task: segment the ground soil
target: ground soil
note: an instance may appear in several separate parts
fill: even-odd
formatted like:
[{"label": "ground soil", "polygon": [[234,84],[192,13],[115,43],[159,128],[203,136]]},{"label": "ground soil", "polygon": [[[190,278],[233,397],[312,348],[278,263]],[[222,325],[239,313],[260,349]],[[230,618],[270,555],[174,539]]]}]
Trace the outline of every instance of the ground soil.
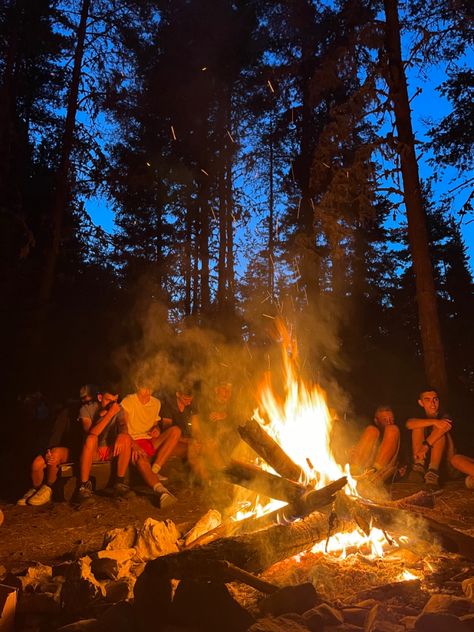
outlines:
[{"label": "ground soil", "polygon": [[[0,508],[4,514],[4,522],[0,529],[0,563],[9,571],[18,572],[35,562],[54,563],[67,559],[73,559],[101,548],[104,535],[109,529],[131,525],[140,527],[148,516],[158,520],[171,519],[184,530],[191,527],[197,519],[211,507],[222,509],[229,497],[229,489],[212,490],[190,487],[182,476],[171,467],[169,474],[169,488],[178,496],[178,501],[173,507],[162,510],[155,506],[153,497],[149,494],[133,493],[127,498],[118,500],[98,495],[92,503],[79,507],[66,503],[50,503],[42,507],[22,507],[0,502]],[[449,482],[435,497],[435,507],[425,512],[430,516],[474,536],[474,492],[466,489],[462,481]],[[392,497],[400,498],[416,491],[416,485],[398,484],[391,487]]]}]

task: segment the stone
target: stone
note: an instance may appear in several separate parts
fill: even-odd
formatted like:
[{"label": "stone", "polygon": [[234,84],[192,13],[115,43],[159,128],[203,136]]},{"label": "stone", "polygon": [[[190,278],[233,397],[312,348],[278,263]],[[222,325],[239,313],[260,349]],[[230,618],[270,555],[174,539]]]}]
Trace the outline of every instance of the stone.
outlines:
[{"label": "stone", "polygon": [[172,602],[170,617],[170,622],[202,629],[211,632],[220,632],[224,630],[228,632],[242,632],[255,622],[251,614],[233,598],[224,584],[220,583],[191,581],[192,580],[181,580],[177,587]]},{"label": "stone", "polygon": [[136,557],[143,561],[147,561],[169,553],[176,552],[179,550],[177,542],[180,536],[180,534],[174,522],[170,520],[158,521],[151,518],[147,518],[138,533],[135,545]]},{"label": "stone", "polygon": [[133,587],[135,582],[130,578],[123,578],[119,580],[105,582],[105,600],[112,603],[115,603],[126,600],[131,598],[133,594]]},{"label": "stone", "polygon": [[50,582],[52,575],[52,568],[53,567],[39,563],[34,566],[28,568],[25,575],[19,575],[18,578],[21,588],[23,592],[30,591],[37,591],[41,585]]},{"label": "stone", "polygon": [[4,520],[4,514],[2,510],[0,510],[0,527],[3,524]]},{"label": "stone", "polygon": [[222,522],[222,517],[220,512],[214,509],[211,509],[203,516],[199,520],[189,532],[185,535],[185,546],[189,546],[194,541],[204,534],[219,526]]},{"label": "stone", "polygon": [[98,623],[97,619],[91,619],[85,619],[79,620],[73,623],[68,624],[57,629],[57,632],[92,632],[99,631]]},{"label": "stone", "polygon": [[297,614],[291,615],[288,614],[277,617],[268,617],[260,619],[253,624],[248,630],[248,632],[308,632],[308,627],[303,617]]},{"label": "stone", "polygon": [[415,623],[415,628],[416,632],[469,632],[469,627],[454,615],[446,612],[429,612],[420,614]]},{"label": "stone", "polygon": [[312,608],[321,601],[318,596],[312,583],[306,583],[290,586],[286,586],[263,598],[258,605],[259,609],[262,614],[271,614],[276,616],[291,612],[301,614]]},{"label": "stone", "polygon": [[349,608],[344,608],[341,612],[343,617],[344,623],[347,623],[361,627],[364,627],[369,611],[369,608],[355,607],[351,607]]},{"label": "stone", "polygon": [[157,613],[159,613],[160,623],[164,623],[168,621],[172,598],[172,581],[155,574],[150,566],[147,566],[144,571],[138,578],[134,587],[134,606],[135,616],[140,630],[147,631],[152,630],[156,627]]},{"label": "stone", "polygon": [[470,615],[465,615],[461,617],[460,616],[461,621],[465,624],[470,631],[470,632],[474,632],[474,614],[468,614]]},{"label": "stone", "polygon": [[17,612],[19,615],[30,614],[46,614],[50,615],[59,613],[61,606],[60,597],[58,593],[40,592],[25,592],[18,601],[17,608]]},{"label": "stone", "polygon": [[126,549],[133,548],[136,540],[137,534],[136,528],[132,526],[129,526],[124,528],[118,528],[107,531],[104,536],[104,540],[102,548],[107,550]]},{"label": "stone", "polygon": [[134,548],[128,549],[104,550],[98,552],[92,559],[92,571],[97,579],[118,579],[130,576],[134,557],[136,552]]},{"label": "stone", "polygon": [[466,596],[470,600],[474,601],[474,577],[470,577],[472,578],[465,579],[461,584],[463,592]]},{"label": "stone", "polygon": [[343,616],[340,611],[326,603],[323,603],[307,612],[315,612],[321,615],[324,625],[338,625],[343,623]]},{"label": "stone", "polygon": [[64,609],[70,614],[80,613],[92,603],[106,596],[105,585],[98,581],[92,573],[91,565],[92,561],[89,555],[79,559],[75,571],[74,578],[68,577],[62,588],[62,599]]},{"label": "stone", "polygon": [[415,625],[417,617],[415,616],[406,616],[401,619],[401,623],[405,626],[406,631],[411,631],[415,629]]},{"label": "stone", "polygon": [[324,620],[323,615],[315,611],[315,609],[310,609],[312,610],[307,611],[303,614],[303,618],[308,629],[312,632],[322,632],[325,628]]},{"label": "stone", "polygon": [[424,607],[422,613],[448,613],[457,616],[462,616],[474,612],[474,604],[469,599],[445,594],[433,594]]},{"label": "stone", "polygon": [[[131,603],[124,602],[120,602],[109,608],[98,617],[98,629],[102,632],[132,632],[137,629],[137,623],[135,617],[135,610]],[[148,628],[149,631],[157,629],[155,618],[155,626]]]}]

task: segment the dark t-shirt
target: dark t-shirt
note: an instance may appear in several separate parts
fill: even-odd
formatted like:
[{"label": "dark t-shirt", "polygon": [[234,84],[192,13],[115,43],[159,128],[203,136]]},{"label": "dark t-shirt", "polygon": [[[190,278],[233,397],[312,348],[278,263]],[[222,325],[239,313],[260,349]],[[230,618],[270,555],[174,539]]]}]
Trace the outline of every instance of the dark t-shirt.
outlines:
[{"label": "dark t-shirt", "polygon": [[[117,436],[120,424],[124,421],[124,412],[122,407],[119,412],[111,419],[109,423],[99,436],[98,439],[98,446],[102,447],[113,444]],[[95,426],[100,421],[101,417],[100,413],[101,409],[98,402],[91,402],[81,407],[79,414],[79,418],[90,418],[92,422],[91,428]]]},{"label": "dark t-shirt", "polygon": [[48,442],[47,448],[60,447],[65,447],[69,449],[70,453],[70,457],[73,461],[79,456],[83,445],[85,435],[77,413],[78,403],[72,403],[63,407],[59,412],[57,416],[50,436]]},{"label": "dark t-shirt", "polygon": [[193,416],[197,414],[195,406],[191,402],[191,405],[185,407],[183,411],[179,410],[177,402],[176,395],[166,395],[157,397],[160,399],[161,403],[160,415],[162,419],[172,419],[172,424],[178,426],[181,430],[183,437],[191,437],[191,421]]}]

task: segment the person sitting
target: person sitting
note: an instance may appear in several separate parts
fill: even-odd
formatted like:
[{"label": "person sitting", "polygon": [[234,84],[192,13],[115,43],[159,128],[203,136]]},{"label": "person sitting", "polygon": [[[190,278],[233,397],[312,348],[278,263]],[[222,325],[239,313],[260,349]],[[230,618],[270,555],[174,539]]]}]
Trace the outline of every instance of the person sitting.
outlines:
[{"label": "person sitting", "polygon": [[363,432],[358,442],[351,451],[350,458],[350,465],[351,471],[355,474],[368,473],[375,473],[391,465],[395,465],[397,460],[400,444],[400,430],[396,424],[393,409],[387,405],[381,405],[376,408],[374,416],[374,423],[367,426]]},{"label": "person sitting", "polygon": [[413,463],[411,471],[408,476],[408,480],[415,482],[424,481],[427,487],[435,489],[439,487],[439,469],[443,460],[449,463],[455,451],[451,433],[453,422],[449,415],[440,412],[440,400],[437,390],[431,387],[427,387],[419,392],[418,404],[423,410],[425,416],[409,418],[405,425],[411,432]]},{"label": "person sitting", "polygon": [[[73,400],[61,409],[55,420],[51,435],[48,440],[46,450],[34,459],[31,466],[31,473],[32,487],[17,501],[17,505],[22,506],[30,505],[35,506],[41,506],[51,501],[53,493],[53,487],[56,482],[60,465],[66,462],[75,460],[79,457],[88,427],[81,415],[77,416],[77,400]],[[81,387],[79,395],[82,406],[96,401],[97,393],[97,388],[89,383]]]},{"label": "person sitting", "polygon": [[111,384],[103,387],[97,397],[97,401],[88,403],[81,408],[80,416],[88,432],[80,458],[80,479],[76,497],[79,503],[90,499],[93,493],[90,477],[91,466],[94,461],[110,461],[116,458],[116,472],[113,490],[115,495],[122,496],[128,493],[129,489],[124,480],[131,454],[131,440],[128,432],[124,413],[118,402],[119,390],[117,386]]},{"label": "person sitting", "polygon": [[[192,428],[196,418],[197,413],[195,405],[193,407],[194,394],[192,386],[186,383],[181,383],[174,394],[160,396],[161,406],[160,412],[161,418],[160,426],[162,431],[174,426],[180,429],[181,435],[177,444],[174,449],[173,454],[186,460],[192,441]],[[156,459],[152,466],[152,471],[159,472]]]},{"label": "person sitting", "polygon": [[[174,450],[181,436],[181,429],[174,425],[160,431],[159,426],[161,401],[151,395],[151,388],[147,385],[140,384],[137,388],[136,392],[125,397],[121,403],[125,414],[125,423],[132,440],[132,459],[145,483],[159,496],[160,508],[174,504],[177,500],[162,483],[163,477],[159,474],[162,468]],[[151,463],[153,459],[153,470]]]},{"label": "person sitting", "polygon": [[468,489],[474,489],[474,459],[470,457],[463,455],[459,454],[451,455],[450,465],[458,471],[466,475],[465,484]]}]

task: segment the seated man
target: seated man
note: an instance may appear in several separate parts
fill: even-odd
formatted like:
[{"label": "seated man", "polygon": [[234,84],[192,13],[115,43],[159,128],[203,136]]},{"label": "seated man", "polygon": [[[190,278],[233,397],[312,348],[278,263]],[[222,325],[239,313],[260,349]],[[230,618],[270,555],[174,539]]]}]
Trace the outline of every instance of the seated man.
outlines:
[{"label": "seated man", "polygon": [[[177,426],[172,426],[162,431],[158,427],[161,401],[151,395],[151,389],[146,385],[142,385],[137,388],[136,393],[128,395],[123,399],[122,404],[125,415],[126,426],[132,439],[132,460],[145,482],[159,497],[160,507],[170,506],[178,500],[165,488],[161,482],[162,477],[159,473],[167,460],[174,450],[181,436],[181,429]],[[153,470],[150,462],[153,458]]]},{"label": "seated man", "polygon": [[[165,430],[171,427],[177,427],[181,430],[181,435],[177,444],[174,449],[173,454],[178,456],[184,459],[188,457],[188,453],[192,439],[192,427],[196,419],[196,410],[193,404],[194,395],[192,387],[189,384],[183,383],[178,388],[174,394],[160,397],[161,405],[160,413],[161,417],[161,429]],[[151,469],[157,473],[160,467],[155,461]]]},{"label": "seated man", "polygon": [[376,472],[384,468],[389,465],[395,465],[400,447],[400,431],[394,420],[394,414],[392,408],[387,405],[379,405],[375,411],[374,419],[374,423],[365,428],[360,439],[356,445],[351,451],[350,463],[351,471],[355,474],[366,472]]},{"label": "seated man", "polygon": [[[59,465],[79,458],[88,427],[81,415],[77,416],[77,401],[69,403],[61,409],[55,421],[52,433],[47,443],[47,449],[33,460],[31,470],[32,487],[17,501],[17,505],[24,506],[28,505],[38,506],[46,504],[51,500],[53,487],[57,479]],[[96,387],[89,384],[82,386],[79,394],[82,406],[96,401],[97,393]]]},{"label": "seated man", "polygon": [[[440,402],[438,394],[434,388],[426,387],[419,394],[418,404],[424,410],[424,417],[409,418],[406,423],[406,427],[412,431],[412,444],[413,464],[408,479],[416,482],[424,480],[427,486],[433,488],[439,488],[439,467],[444,458],[448,464],[455,452],[453,441],[450,433],[452,426],[452,421],[447,414],[440,412]],[[425,468],[428,463],[428,469]]]},{"label": "seated man", "polygon": [[119,390],[116,385],[106,385],[97,396],[98,401],[87,404],[81,408],[80,416],[84,425],[89,433],[86,438],[80,460],[80,480],[77,492],[77,498],[80,503],[92,497],[92,484],[89,477],[93,461],[109,461],[116,459],[116,472],[114,488],[114,493],[118,496],[124,495],[130,490],[123,480],[131,457],[131,441],[127,431],[125,416],[121,407],[118,402]]},{"label": "seated man", "polygon": [[470,457],[464,455],[458,454],[454,454],[451,458],[450,464],[457,470],[467,475],[465,479],[465,484],[468,489],[474,489],[474,459]]}]

